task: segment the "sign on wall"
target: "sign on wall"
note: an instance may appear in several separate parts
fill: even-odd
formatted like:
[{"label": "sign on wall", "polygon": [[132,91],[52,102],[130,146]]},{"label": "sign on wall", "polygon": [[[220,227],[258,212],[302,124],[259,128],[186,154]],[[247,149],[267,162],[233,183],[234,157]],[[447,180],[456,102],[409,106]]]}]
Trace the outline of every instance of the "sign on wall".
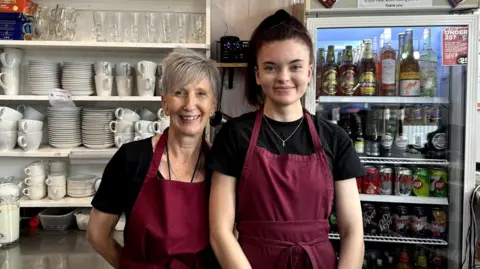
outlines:
[{"label": "sign on wall", "polygon": [[442,29],[442,66],[449,66],[466,65],[468,62],[468,27],[453,27]]},{"label": "sign on wall", "polygon": [[428,7],[432,7],[433,3],[433,0],[358,0],[358,8],[409,8]]}]

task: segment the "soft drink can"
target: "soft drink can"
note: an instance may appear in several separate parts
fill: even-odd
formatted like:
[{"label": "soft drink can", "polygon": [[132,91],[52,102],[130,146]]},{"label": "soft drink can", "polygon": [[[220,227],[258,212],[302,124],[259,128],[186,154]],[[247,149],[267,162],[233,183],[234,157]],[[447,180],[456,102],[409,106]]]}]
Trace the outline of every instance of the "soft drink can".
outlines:
[{"label": "soft drink can", "polygon": [[430,196],[435,197],[447,197],[447,173],[446,169],[440,168],[432,168],[430,171]]},{"label": "soft drink can", "polygon": [[375,166],[369,165],[365,165],[364,168],[365,168],[366,176],[363,177],[363,192],[366,194],[380,194],[380,178],[378,170]]},{"label": "soft drink can", "polygon": [[372,204],[365,203],[362,207],[364,232],[367,234],[372,235],[376,235],[377,233],[377,214],[375,206]]},{"label": "soft drink can", "polygon": [[392,168],[383,165],[379,165],[378,168],[380,176],[380,194],[383,195],[391,195],[393,191],[393,172]]},{"label": "soft drink can", "polygon": [[395,191],[395,195],[404,196],[410,196],[412,192],[413,185],[413,181],[412,172],[411,170],[405,167],[396,167],[395,170],[395,186],[394,184]]},{"label": "soft drink can", "polygon": [[446,239],[447,221],[448,216],[447,215],[446,211],[440,208],[433,208],[431,216],[430,226],[432,238],[437,239]]},{"label": "soft drink can", "polygon": [[413,171],[413,192],[415,196],[424,197],[429,197],[430,189],[430,178],[429,171],[425,168],[414,168]]},{"label": "soft drink can", "polygon": [[409,234],[410,215],[407,207],[402,205],[398,205],[400,206],[397,206],[396,211],[394,215],[394,233],[403,236],[408,236]]}]

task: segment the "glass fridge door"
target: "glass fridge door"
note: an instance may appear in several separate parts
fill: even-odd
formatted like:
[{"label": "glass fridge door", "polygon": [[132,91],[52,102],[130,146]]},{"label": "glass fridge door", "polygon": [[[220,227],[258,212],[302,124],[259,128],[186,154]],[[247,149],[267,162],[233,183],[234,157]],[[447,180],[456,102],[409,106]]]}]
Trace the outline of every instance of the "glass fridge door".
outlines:
[{"label": "glass fridge door", "polygon": [[[472,17],[463,21],[453,21],[451,16],[396,17],[379,19],[361,18],[308,19],[308,24],[316,49],[315,77],[306,99],[307,108],[314,105],[315,113],[342,127],[349,135],[357,152],[365,166],[367,177],[357,179],[358,190],[361,194],[366,248],[365,262],[370,269],[381,264],[386,268],[393,268],[398,265],[408,268],[461,268],[465,246],[465,237],[469,227],[465,202],[469,198],[464,194],[471,186],[466,175],[474,171],[473,146],[470,119],[475,112],[475,89],[477,76],[476,67],[477,49],[472,47],[473,42],[477,47],[477,19]],[[338,242],[339,236],[333,224],[330,237],[335,246]],[[347,24],[358,21],[357,26]],[[331,218],[332,225],[335,219],[334,214]]]}]

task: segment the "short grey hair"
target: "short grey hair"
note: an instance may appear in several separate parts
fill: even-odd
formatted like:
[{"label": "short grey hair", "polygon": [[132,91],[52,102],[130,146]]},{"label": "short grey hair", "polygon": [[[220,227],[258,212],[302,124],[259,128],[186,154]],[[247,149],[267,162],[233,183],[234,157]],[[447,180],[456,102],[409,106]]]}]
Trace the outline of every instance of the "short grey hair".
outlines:
[{"label": "short grey hair", "polygon": [[193,50],[189,49],[179,48],[170,53],[162,62],[162,73],[161,84],[162,94],[166,94],[172,91],[180,89],[185,86],[200,79],[206,78],[210,81],[213,93],[217,96],[220,84],[220,74],[216,62],[207,58],[203,55]]}]

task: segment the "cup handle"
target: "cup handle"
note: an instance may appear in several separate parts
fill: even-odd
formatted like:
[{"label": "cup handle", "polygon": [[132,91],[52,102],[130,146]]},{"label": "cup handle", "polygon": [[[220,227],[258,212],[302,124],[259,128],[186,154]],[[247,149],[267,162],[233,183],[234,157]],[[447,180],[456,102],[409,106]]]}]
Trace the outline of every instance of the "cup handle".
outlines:
[{"label": "cup handle", "polygon": [[153,131],[157,134],[160,134],[161,130],[160,131],[161,127],[161,123],[157,121],[156,121],[152,123],[152,127]]},{"label": "cup handle", "polygon": [[28,188],[26,188],[22,190],[22,193],[27,196],[29,196],[29,192]]},{"label": "cup handle", "polygon": [[111,132],[115,133],[117,132],[116,128],[117,126],[117,122],[115,121],[111,121],[109,125],[109,127],[111,131]]},{"label": "cup handle", "polygon": [[136,122],[135,124],[135,128],[136,132],[139,132],[141,129],[141,122]]},{"label": "cup handle", "polygon": [[6,55],[8,55],[4,52],[0,54],[0,60],[3,65],[5,65],[5,67],[9,67],[11,66],[6,60]]},{"label": "cup handle", "polygon": [[25,184],[28,185],[29,185],[30,177],[28,177],[24,179]]},{"label": "cup handle", "polygon": [[163,108],[160,108],[157,113],[158,120],[159,119],[161,119],[165,117],[164,113],[163,112]]},{"label": "cup handle", "polygon": [[139,72],[141,76],[144,76],[145,68],[144,64],[141,62],[139,64]]},{"label": "cup handle", "polygon": [[109,91],[110,89],[109,84],[110,78],[104,78],[103,82],[104,86],[103,84],[104,87],[102,88],[106,91]]},{"label": "cup handle", "polygon": [[4,84],[3,80],[4,78],[7,74],[5,73],[0,73],[0,88],[1,86],[4,90],[8,90],[8,87]]},{"label": "cup handle", "polygon": [[52,181],[50,178],[48,178],[45,180],[45,184],[47,185],[51,185]]},{"label": "cup handle", "polygon": [[108,69],[108,64],[107,63],[103,63],[103,64],[102,68],[104,72],[102,72],[106,75],[108,75],[108,71],[107,73]]},{"label": "cup handle", "polygon": [[145,88],[147,91],[151,91],[152,89],[152,80],[149,76],[146,81],[145,80],[146,84]]},{"label": "cup handle", "polygon": [[26,144],[25,137],[23,136],[19,136],[17,140],[19,146],[23,148],[27,147],[27,142]]},{"label": "cup handle", "polygon": [[123,145],[123,141],[122,136],[117,136],[115,139],[116,144],[120,146]]},{"label": "cup handle", "polygon": [[16,110],[21,113],[24,114],[27,108],[27,106],[25,105],[21,105],[17,106]]},{"label": "cup handle", "polygon": [[124,112],[123,108],[117,108],[115,111],[115,115],[117,119],[122,119]]},{"label": "cup handle", "polygon": [[31,170],[30,167],[28,167],[24,169],[24,173],[27,175],[30,175]]},{"label": "cup handle", "polygon": [[141,137],[139,136],[135,136],[134,138],[134,142],[135,141],[141,140]]},{"label": "cup handle", "polygon": [[22,121],[19,126],[19,128],[23,133],[27,133],[27,123],[26,121]]}]

